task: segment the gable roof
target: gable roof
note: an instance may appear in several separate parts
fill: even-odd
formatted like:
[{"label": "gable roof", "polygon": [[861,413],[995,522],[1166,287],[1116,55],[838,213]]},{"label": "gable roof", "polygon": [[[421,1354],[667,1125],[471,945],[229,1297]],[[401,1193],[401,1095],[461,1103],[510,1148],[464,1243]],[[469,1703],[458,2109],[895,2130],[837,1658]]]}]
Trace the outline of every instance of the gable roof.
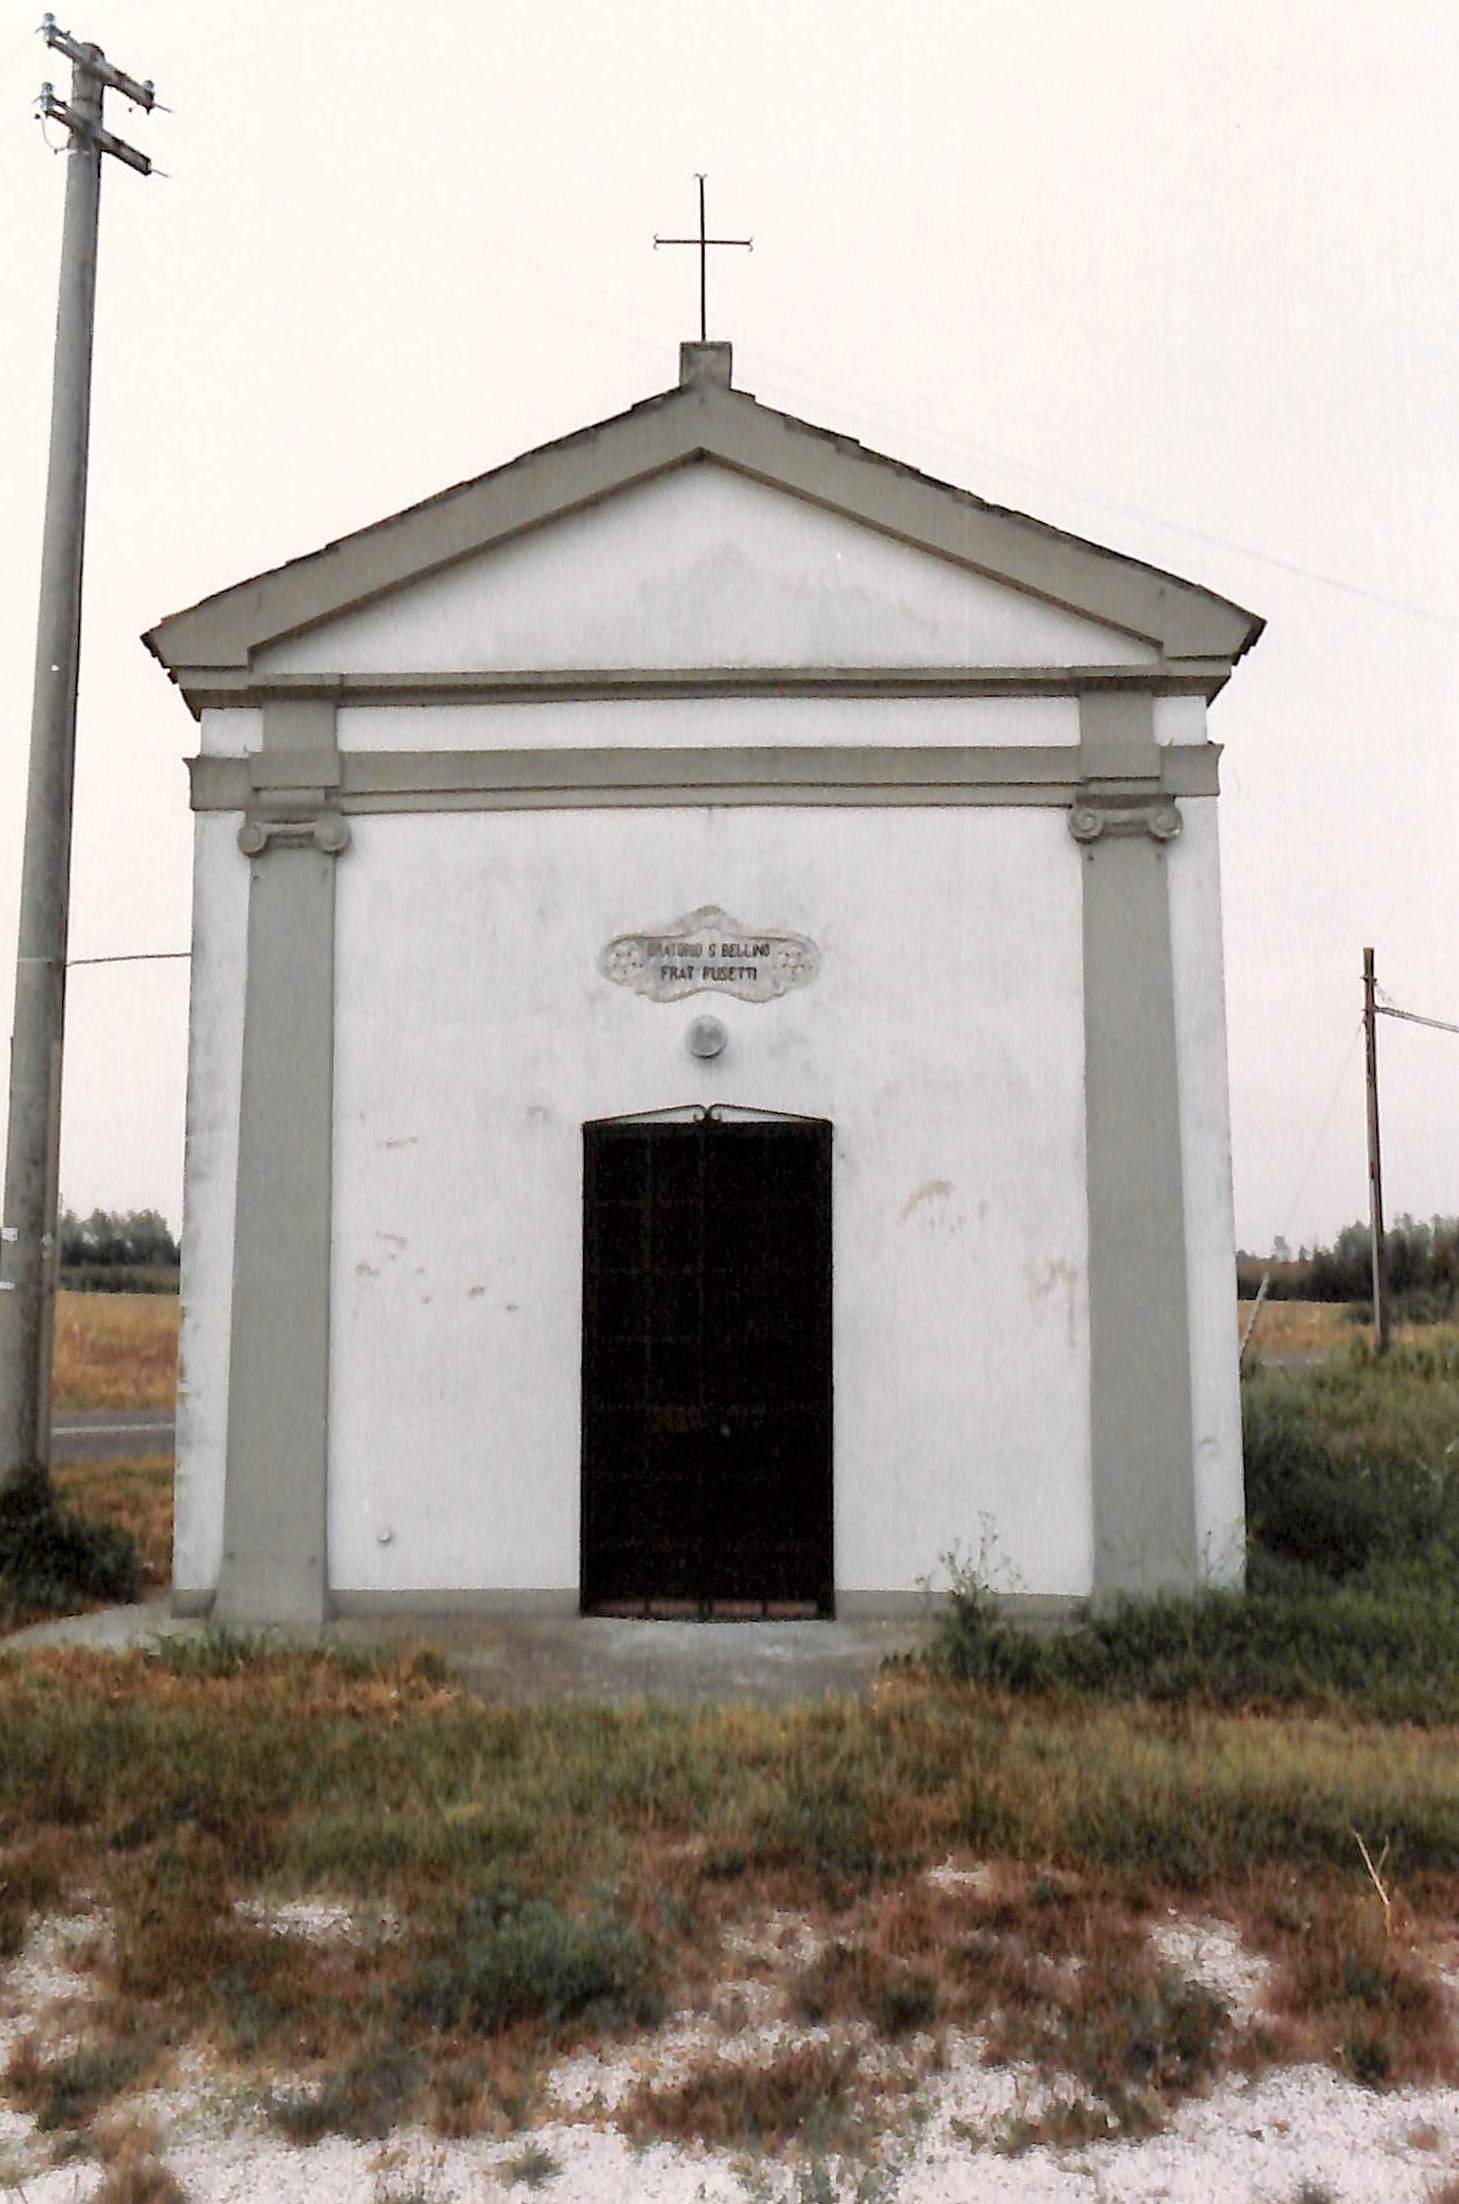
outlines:
[{"label": "gable roof", "polygon": [[680,385],[286,564],[234,585],[163,620],[142,639],[185,692],[213,687],[207,676],[246,672],[254,652],[684,464],[708,459],[954,564],[1155,645],[1173,673],[1198,661],[1214,675],[1214,688],[1262,631],[1261,618],[1190,582],[937,480],[846,437],[766,406],[730,383],[730,346],[713,343],[682,346]]}]

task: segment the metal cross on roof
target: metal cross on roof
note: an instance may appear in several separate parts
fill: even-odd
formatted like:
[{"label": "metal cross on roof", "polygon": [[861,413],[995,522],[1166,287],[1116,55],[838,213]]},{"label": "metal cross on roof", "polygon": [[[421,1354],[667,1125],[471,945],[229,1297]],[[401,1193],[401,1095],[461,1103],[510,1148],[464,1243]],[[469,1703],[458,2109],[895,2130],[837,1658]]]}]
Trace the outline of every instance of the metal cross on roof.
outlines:
[{"label": "metal cross on roof", "polygon": [[699,233],[697,237],[681,238],[662,237],[655,233],[654,247],[688,245],[697,246],[700,256],[700,342],[707,342],[707,252],[710,247],[726,246],[753,249],[753,239],[720,239],[708,237],[706,233],[705,194],[705,174],[697,173],[699,201]]}]

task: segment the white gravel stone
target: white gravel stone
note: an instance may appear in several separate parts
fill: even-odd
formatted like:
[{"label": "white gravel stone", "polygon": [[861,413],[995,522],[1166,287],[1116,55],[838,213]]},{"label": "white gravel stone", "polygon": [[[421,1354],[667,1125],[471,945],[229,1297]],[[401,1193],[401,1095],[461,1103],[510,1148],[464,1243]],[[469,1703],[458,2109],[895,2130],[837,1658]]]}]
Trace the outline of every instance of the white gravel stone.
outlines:
[{"label": "white gravel stone", "polygon": [[811,1965],[825,1948],[828,1940],[804,1915],[783,1911],[775,1911],[756,1920],[727,1926],[722,1933],[723,1948],[733,1956],[758,1964],[798,1968]]},{"label": "white gravel stone", "polygon": [[950,1857],[946,1861],[925,1871],[924,1879],[935,1887],[947,1892],[964,1891],[977,1896],[990,1896],[996,1891],[996,1873],[990,1866],[980,1863],[961,1867]]},{"label": "white gravel stone", "polygon": [[342,1943],[368,1947],[399,1940],[405,1931],[398,1914],[388,1907],[364,1907],[327,1899],[300,1899],[277,1901],[261,1898],[243,1898],[235,1901],[233,1909],[236,1916],[279,1937],[291,1937],[314,1944]]},{"label": "white gravel stone", "polygon": [[[1293,2204],[1304,2181],[1325,2188],[1337,2204],[1424,2204],[1459,2171],[1459,2089],[1369,2092],[1322,2067],[1283,2068],[1253,2081],[1236,2076],[1179,2109],[1165,2135],[1005,2157],[990,2146],[1014,2117],[1032,2118],[1079,2093],[1072,2079],[1053,2083],[1025,2068],[985,2066],[979,2036],[948,2032],[945,2069],[927,2077],[921,2040],[906,2045],[888,2079],[915,2085],[868,2193],[880,2204]],[[504,2143],[487,2137],[448,2143],[411,2128],[378,2145],[332,2138],[301,2148],[273,2132],[240,2086],[219,2080],[200,2053],[180,2052],[165,2086],[134,2098],[111,2115],[150,2120],[162,2155],[193,2204],[385,2204],[417,2194],[440,2204],[520,2204],[529,2191],[509,2184],[512,2166],[532,2144],[547,2152],[557,2169],[536,2194],[568,2204],[784,2204],[798,2195],[794,2165],[756,2167],[738,2155],[666,2144],[637,2150],[610,2126],[610,2109],[643,2080],[668,2087],[709,2060],[764,2060],[792,2044],[863,2040],[863,2032],[802,2029],[772,2018],[728,2032],[710,2015],[685,2018],[602,2057],[584,2054],[558,2063],[549,2081],[558,2115]],[[0,1980],[3,2040],[94,1994],[91,1982],[66,1959],[107,1928],[99,1915],[41,1924]],[[22,2181],[25,2204],[89,2204],[102,2178],[94,2164],[49,2165],[49,2143],[25,2116],[0,2107],[0,2193]],[[1233,2002],[1259,1992],[1260,1968],[1224,1923],[1172,1920],[1155,1932],[1163,1957]],[[798,1917],[776,1916],[745,1933],[782,1962]],[[842,2170],[829,2193],[849,2201],[857,2195],[858,2168]],[[730,1986],[776,1996],[770,1984]]]},{"label": "white gravel stone", "polygon": [[1244,2026],[1263,2005],[1273,1969],[1266,1956],[1248,1952],[1236,1930],[1228,1923],[1212,1918],[1194,1921],[1175,1916],[1151,1929],[1150,1944],[1163,1965],[1218,1997],[1226,2006],[1234,2026]]}]

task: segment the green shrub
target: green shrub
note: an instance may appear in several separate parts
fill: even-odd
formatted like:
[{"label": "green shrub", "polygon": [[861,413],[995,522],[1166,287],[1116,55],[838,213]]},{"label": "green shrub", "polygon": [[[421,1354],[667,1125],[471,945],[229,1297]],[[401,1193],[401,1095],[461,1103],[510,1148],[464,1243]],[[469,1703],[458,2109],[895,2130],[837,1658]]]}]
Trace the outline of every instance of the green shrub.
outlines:
[{"label": "green shrub", "polygon": [[1036,1641],[1000,1616],[982,1588],[954,1583],[935,1625],[931,1656],[934,1664],[961,1681],[1017,1692],[1059,1692],[1238,1707],[1255,1703],[1341,1705],[1387,1718],[1439,1724],[1459,1720],[1459,1606],[1446,1586],[1394,1565],[1386,1580],[1338,1584],[1313,1571],[1277,1564],[1254,1569],[1251,1589],[1123,1601],[1057,1637]]},{"label": "green shrub", "polygon": [[310,2144],[327,2134],[342,2134],[357,2140],[380,2140],[404,2121],[420,2077],[420,2061],[410,2052],[392,2044],[367,2044],[341,2067],[327,2074],[313,2091],[276,2089],[266,2105],[271,2121],[294,2142]]},{"label": "green shrub", "polygon": [[551,2027],[579,2018],[605,2025],[646,2024],[657,2017],[662,2006],[652,1954],[633,1926],[605,1915],[578,1920],[544,1898],[521,1902],[511,1890],[477,1897],[463,1910],[451,1939],[422,1962],[403,1994],[406,2013],[436,2029],[491,2034],[522,2018],[543,2018]]},{"label": "green shrub", "polygon": [[19,1478],[0,1492],[0,1609],[68,1612],[82,1599],[93,1598],[130,1602],[139,1597],[140,1575],[136,1540],[118,1525],[94,1522],[60,1506],[47,1476],[39,1472]]},{"label": "green shrub", "polygon": [[1459,1372],[1459,1356],[1425,1347],[1395,1350],[1384,1364],[1359,1348],[1346,1365],[1315,1373],[1305,1382],[1257,1377],[1245,1387],[1243,1421],[1248,1535],[1253,1549],[1341,1578],[1354,1576],[1376,1560],[1403,1557],[1435,1563],[1439,1548],[1459,1558],[1459,1458],[1445,1452],[1441,1433],[1454,1418],[1448,1391]]}]

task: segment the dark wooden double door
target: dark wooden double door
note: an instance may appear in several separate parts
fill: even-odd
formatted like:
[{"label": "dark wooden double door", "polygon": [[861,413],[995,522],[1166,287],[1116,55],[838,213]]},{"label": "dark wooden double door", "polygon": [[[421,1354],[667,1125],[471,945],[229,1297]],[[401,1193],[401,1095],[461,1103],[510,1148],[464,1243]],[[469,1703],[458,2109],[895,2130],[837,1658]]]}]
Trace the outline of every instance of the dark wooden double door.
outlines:
[{"label": "dark wooden double door", "polygon": [[724,1117],[711,1110],[688,1118],[609,1121],[585,1126],[582,1591],[584,1608],[595,1612],[709,1616],[802,1615],[832,1613],[831,1125],[820,1121]]}]

